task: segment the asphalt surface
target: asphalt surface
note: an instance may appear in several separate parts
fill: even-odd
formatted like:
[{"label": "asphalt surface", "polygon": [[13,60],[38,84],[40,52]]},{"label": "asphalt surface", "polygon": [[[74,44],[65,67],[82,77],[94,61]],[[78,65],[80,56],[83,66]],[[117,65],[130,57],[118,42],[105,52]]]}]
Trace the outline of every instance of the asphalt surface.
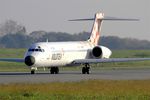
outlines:
[{"label": "asphalt surface", "polygon": [[150,79],[150,69],[117,69],[115,70],[104,70],[92,71],[91,74],[87,75],[88,74],[82,75],[80,71],[60,71],[60,73],[58,74],[50,74],[47,72],[43,72],[37,73],[33,75],[30,74],[30,72],[0,72],[0,84],[17,83],[39,83],[56,82],[71,82],[84,80],[97,79],[103,80],[101,79],[108,80],[143,80]]}]

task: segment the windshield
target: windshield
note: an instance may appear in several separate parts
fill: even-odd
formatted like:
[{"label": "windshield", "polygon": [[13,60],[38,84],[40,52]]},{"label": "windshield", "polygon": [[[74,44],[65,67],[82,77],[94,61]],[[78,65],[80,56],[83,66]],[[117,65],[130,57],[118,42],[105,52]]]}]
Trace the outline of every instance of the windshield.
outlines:
[{"label": "windshield", "polygon": [[44,52],[45,50],[40,47],[42,46],[35,46],[37,47],[32,47],[28,49],[28,52]]},{"label": "windshield", "polygon": [[28,52],[44,52],[44,49],[28,49]]}]

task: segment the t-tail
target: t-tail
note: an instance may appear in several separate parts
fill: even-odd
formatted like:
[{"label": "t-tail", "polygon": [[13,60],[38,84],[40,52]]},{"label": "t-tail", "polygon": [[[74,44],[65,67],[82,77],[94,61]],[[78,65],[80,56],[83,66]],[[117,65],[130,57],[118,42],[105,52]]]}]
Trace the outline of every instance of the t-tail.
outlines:
[{"label": "t-tail", "polygon": [[88,40],[89,42],[96,46],[97,45],[98,45],[101,33],[102,20],[103,21],[104,20],[108,21],[106,20],[113,21],[139,21],[139,19],[124,18],[110,17],[108,16],[104,17],[104,13],[96,13],[94,18],[82,19],[78,19],[68,20],[71,21],[81,21],[94,20],[94,23],[92,28],[91,35]]}]

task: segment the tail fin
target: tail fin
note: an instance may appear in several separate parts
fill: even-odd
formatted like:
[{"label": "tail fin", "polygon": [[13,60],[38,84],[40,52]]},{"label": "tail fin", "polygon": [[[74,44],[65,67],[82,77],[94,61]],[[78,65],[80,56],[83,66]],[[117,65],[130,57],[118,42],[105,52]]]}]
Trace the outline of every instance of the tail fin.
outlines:
[{"label": "tail fin", "polygon": [[90,42],[95,45],[99,45],[98,44],[100,38],[100,34],[102,22],[103,17],[104,19],[104,14],[102,13],[96,13],[95,16],[95,20],[92,28],[91,35],[89,39],[89,43]]},{"label": "tail fin", "polygon": [[88,41],[94,45],[98,45],[98,44],[100,37],[101,28],[102,22],[103,20],[110,21],[139,21],[139,19],[124,18],[120,18],[107,16],[104,18],[104,13],[96,13],[95,16],[95,18],[80,19],[76,19],[70,20],[68,21],[88,21],[86,20],[90,21],[88,20],[94,20],[93,29],[92,27],[91,35]]}]

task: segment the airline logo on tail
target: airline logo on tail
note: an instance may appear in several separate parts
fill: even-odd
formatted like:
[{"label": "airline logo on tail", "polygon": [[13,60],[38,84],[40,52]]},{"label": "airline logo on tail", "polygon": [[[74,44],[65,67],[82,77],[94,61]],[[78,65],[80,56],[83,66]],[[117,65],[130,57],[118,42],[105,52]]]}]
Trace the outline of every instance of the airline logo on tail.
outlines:
[{"label": "airline logo on tail", "polygon": [[102,20],[104,17],[104,13],[96,13],[95,18],[94,24],[92,29],[91,34],[89,41],[94,45],[98,45],[98,43],[99,41],[101,28]]}]

